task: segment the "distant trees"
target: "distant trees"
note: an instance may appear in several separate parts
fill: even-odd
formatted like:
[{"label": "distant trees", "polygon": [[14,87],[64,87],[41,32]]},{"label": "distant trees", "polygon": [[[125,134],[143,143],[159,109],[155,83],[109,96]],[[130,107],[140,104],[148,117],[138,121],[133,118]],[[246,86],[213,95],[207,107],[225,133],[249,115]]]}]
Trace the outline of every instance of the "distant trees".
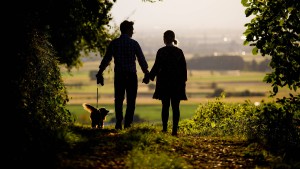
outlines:
[{"label": "distant trees", "polygon": [[187,62],[189,69],[208,70],[242,70],[244,65],[244,62],[242,58],[238,56],[210,56],[206,57],[198,57],[193,58],[188,61]]},{"label": "distant trees", "polygon": [[188,60],[187,61],[188,68],[191,70],[216,70],[220,71],[225,70],[238,70],[259,71],[269,71],[270,69],[269,65],[269,60],[267,59],[261,62],[262,63],[258,63],[254,60],[251,62],[245,62],[242,57],[238,56],[229,56],[225,55],[223,56],[212,56],[198,57],[194,57]]},{"label": "distant trees", "polygon": [[273,88],[273,97],[277,94],[279,87],[287,86],[291,90],[296,91],[300,86],[300,49],[299,45],[300,39],[300,0],[278,0],[274,1],[262,0],[241,0],[242,5],[246,8],[245,13],[246,17],[253,16],[253,18],[250,23],[245,24],[247,30],[244,32],[246,39],[243,44],[253,46],[252,54],[260,53],[264,56],[267,55],[271,56],[270,67],[271,65],[273,71],[267,74],[264,79],[266,83],[271,83]]}]

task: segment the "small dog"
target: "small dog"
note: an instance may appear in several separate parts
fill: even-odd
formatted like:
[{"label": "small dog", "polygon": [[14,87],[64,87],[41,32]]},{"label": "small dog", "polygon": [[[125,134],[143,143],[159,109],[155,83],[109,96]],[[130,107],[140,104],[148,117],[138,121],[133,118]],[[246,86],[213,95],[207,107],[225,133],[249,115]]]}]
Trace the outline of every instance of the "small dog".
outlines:
[{"label": "small dog", "polygon": [[98,109],[89,104],[85,103],[82,104],[82,105],[84,109],[90,113],[91,125],[92,128],[95,129],[103,129],[104,125],[104,120],[106,120],[106,116],[107,116],[109,112],[110,111],[105,108],[102,108]]}]

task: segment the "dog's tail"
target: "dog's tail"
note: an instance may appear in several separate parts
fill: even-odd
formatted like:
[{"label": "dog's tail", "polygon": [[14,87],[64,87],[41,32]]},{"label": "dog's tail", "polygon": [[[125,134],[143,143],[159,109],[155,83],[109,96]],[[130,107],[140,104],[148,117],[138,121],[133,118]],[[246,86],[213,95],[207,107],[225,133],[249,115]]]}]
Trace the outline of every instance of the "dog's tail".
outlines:
[{"label": "dog's tail", "polygon": [[82,105],[85,110],[91,113],[91,112],[96,111],[97,111],[97,109],[91,105],[86,103],[83,103]]}]

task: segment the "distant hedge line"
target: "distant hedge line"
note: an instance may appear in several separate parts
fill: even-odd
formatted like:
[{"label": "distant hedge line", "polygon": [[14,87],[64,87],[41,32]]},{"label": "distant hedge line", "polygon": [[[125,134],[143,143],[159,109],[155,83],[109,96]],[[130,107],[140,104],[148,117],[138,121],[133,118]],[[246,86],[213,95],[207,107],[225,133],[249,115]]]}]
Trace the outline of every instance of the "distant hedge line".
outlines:
[{"label": "distant hedge line", "polygon": [[258,64],[254,59],[252,62],[247,62],[240,56],[230,56],[224,55],[222,56],[215,56],[195,57],[188,60],[187,59],[187,63],[188,69],[193,70],[238,70],[259,71],[266,71],[270,70],[269,64],[270,60],[266,59]]}]

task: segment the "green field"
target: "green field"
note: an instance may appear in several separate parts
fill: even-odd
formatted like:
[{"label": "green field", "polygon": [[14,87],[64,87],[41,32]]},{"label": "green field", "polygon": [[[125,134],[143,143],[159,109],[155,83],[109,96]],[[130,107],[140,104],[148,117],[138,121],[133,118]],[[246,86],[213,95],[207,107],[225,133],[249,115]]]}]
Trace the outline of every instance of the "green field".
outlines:
[{"label": "green field", "polygon": [[[188,101],[183,101],[181,104],[181,119],[192,117],[198,105],[209,101],[213,101],[216,97],[210,97],[216,90],[221,88],[227,93],[239,93],[245,91],[249,91],[252,93],[260,93],[264,96],[230,97],[226,97],[223,102],[244,102],[245,100],[249,100],[253,102],[266,101],[273,101],[277,98],[270,98],[268,92],[272,90],[271,85],[262,82],[266,72],[259,72],[229,71],[190,71],[189,69],[188,74],[187,89]],[[66,85],[69,98],[69,101],[67,105],[69,109],[76,117],[78,123],[90,123],[89,119],[89,115],[81,106],[82,103],[88,103],[96,106],[98,101],[100,107],[107,107],[112,113],[107,117],[107,121],[114,117],[114,109],[113,104],[114,100],[113,81],[113,64],[104,71],[104,86],[97,85],[95,79],[90,78],[90,71],[98,71],[99,61],[94,61],[92,62],[84,62],[83,66],[78,69],[73,69],[70,74],[63,68],[61,68],[62,76],[63,80]],[[136,109],[135,115],[144,120],[149,121],[160,121],[160,115],[161,105],[160,101],[152,99],[154,81],[147,84],[142,83],[143,74],[138,66],[138,72],[139,84]],[[279,90],[277,97],[289,96],[290,91],[286,88]],[[152,68],[153,61],[149,61],[149,67]],[[170,120],[172,116],[172,113],[170,113]]]},{"label": "green field", "polygon": [[[136,107],[135,115],[140,117],[139,118],[147,122],[160,122],[161,120],[161,105],[152,105],[148,104],[142,105],[144,104],[137,104]],[[90,124],[89,113],[90,112],[85,111],[81,105],[77,105],[73,104],[75,105],[67,105],[68,111],[69,109],[71,113],[76,116],[76,122],[84,124]],[[180,106],[181,115],[180,119],[185,119],[190,118],[194,115],[196,108],[197,110],[198,105],[188,105],[184,104]],[[113,118],[115,117],[114,110],[114,105],[112,104],[106,104],[100,106],[103,107],[107,108],[111,112],[107,117],[106,122],[108,122]],[[172,120],[172,110],[170,107],[170,120]],[[126,105],[124,105],[124,113],[125,111]],[[96,108],[96,105],[92,105],[95,106]]]}]

